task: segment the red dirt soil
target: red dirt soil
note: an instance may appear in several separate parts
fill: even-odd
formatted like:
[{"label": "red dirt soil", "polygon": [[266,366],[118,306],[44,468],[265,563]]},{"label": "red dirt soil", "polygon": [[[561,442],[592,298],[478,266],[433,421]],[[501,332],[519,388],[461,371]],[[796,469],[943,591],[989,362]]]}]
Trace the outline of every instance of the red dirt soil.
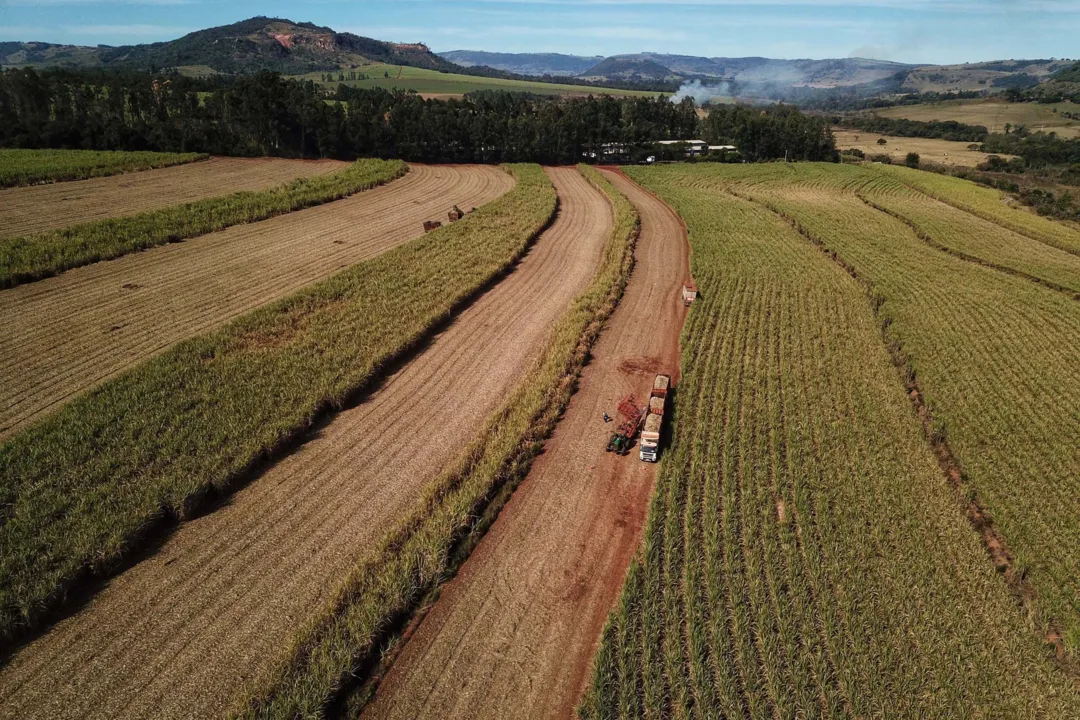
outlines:
[{"label": "red dirt soil", "polygon": [[493,200],[513,187],[513,178],[500,168],[488,166],[413,166],[405,177],[342,200],[75,269],[54,277],[0,291],[0,420],[0,439],[83,391],[182,340],[201,334],[242,314],[423,234],[423,220],[445,216],[454,203],[469,209]]},{"label": "red dirt soil", "polygon": [[218,717],[225,713],[248,679],[279,661],[293,632],[321,607],[355,563],[408,513],[426,485],[458,456],[534,361],[553,324],[594,275],[612,223],[609,203],[575,170],[550,170],[562,202],[559,217],[513,272],[469,307],[430,346],[389,379],[363,403],[341,413],[316,431],[314,437],[231,498],[229,505],[181,526],[156,554],[112,580],[82,611],[58,623],[44,636],[20,650],[0,673],[0,714],[31,718],[81,717],[138,718]]},{"label": "red dirt soil", "polygon": [[295,179],[328,174],[347,167],[348,163],[332,160],[294,160],[275,158],[212,158],[206,161],[84,180],[0,190],[0,237],[14,237],[109,218],[121,217],[241,191],[257,191],[285,184]]},{"label": "red dirt soil", "polygon": [[532,469],[482,541],[409,638],[363,715],[367,718],[570,718],[587,685],[591,663],[607,614],[616,601],[629,563],[638,546],[654,484],[656,466],[603,451],[613,426],[602,421],[604,411],[614,415],[616,403],[626,392],[645,399],[657,367],[677,377],[680,333],[686,313],[680,298],[681,285],[689,277],[688,245],[683,224],[667,206],[619,174],[607,175],[634,204],[642,215],[642,232],[636,253],[637,263],[624,297],[604,332],[567,412]]}]

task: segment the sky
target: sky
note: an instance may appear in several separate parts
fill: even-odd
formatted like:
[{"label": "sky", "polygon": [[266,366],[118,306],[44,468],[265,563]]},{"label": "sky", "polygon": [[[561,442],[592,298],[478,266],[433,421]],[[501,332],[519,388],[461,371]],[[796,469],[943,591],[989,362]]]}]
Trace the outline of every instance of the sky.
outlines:
[{"label": "sky", "polygon": [[306,21],[382,40],[426,43],[436,51],[466,49],[505,52],[556,52],[581,55],[608,55],[649,51],[703,56],[799,58],[867,57],[905,62],[941,64],[1017,58],[1080,57],[1080,0],[467,0],[309,0],[305,2],[234,0],[0,0],[0,40],[30,40],[88,45],[119,45],[170,40],[192,31],[260,15]]}]

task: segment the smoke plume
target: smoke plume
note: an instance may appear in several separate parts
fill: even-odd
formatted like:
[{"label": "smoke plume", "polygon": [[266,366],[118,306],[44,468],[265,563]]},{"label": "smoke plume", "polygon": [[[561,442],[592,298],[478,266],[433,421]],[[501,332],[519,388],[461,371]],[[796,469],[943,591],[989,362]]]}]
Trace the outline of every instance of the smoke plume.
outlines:
[{"label": "smoke plume", "polygon": [[671,98],[672,103],[678,103],[687,97],[692,97],[699,106],[704,104],[718,97],[729,96],[731,95],[729,83],[723,82],[715,86],[709,85],[705,85],[699,80],[692,80],[694,81],[684,83]]}]

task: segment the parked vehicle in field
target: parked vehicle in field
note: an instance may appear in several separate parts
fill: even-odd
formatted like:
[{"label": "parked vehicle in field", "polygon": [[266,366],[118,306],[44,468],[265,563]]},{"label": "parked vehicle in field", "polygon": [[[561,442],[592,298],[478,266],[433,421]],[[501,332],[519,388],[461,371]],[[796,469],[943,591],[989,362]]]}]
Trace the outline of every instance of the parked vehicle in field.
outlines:
[{"label": "parked vehicle in field", "polygon": [[683,286],[682,293],[682,298],[685,306],[689,307],[696,298],[697,293],[697,289],[695,285],[690,283]]},{"label": "parked vehicle in field", "polygon": [[657,462],[659,455],[659,449],[664,416],[666,416],[667,398],[670,387],[670,377],[666,375],[657,375],[654,381],[643,429],[641,433],[639,456],[640,460],[646,462]]},{"label": "parked vehicle in field", "polygon": [[624,419],[610,438],[606,448],[607,452],[615,452],[621,455],[628,454],[633,442],[639,431],[646,409],[638,406],[631,394],[622,399],[618,406],[619,413]]}]

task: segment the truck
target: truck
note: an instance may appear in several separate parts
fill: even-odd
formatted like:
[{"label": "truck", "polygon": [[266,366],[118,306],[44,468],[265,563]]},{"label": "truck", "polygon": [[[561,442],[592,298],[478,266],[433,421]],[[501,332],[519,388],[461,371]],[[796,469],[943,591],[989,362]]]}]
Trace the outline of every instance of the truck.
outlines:
[{"label": "truck", "polygon": [[643,428],[640,437],[639,459],[644,462],[657,462],[659,455],[659,448],[664,417],[666,413],[667,398],[670,387],[670,376],[664,375],[657,375],[654,381]]}]

